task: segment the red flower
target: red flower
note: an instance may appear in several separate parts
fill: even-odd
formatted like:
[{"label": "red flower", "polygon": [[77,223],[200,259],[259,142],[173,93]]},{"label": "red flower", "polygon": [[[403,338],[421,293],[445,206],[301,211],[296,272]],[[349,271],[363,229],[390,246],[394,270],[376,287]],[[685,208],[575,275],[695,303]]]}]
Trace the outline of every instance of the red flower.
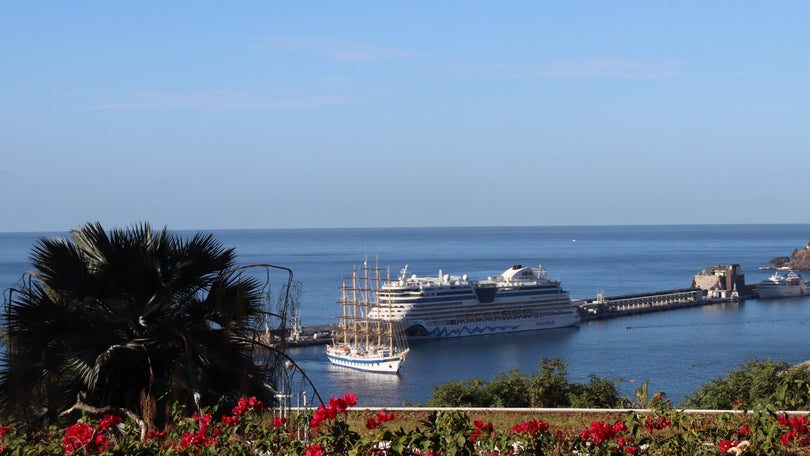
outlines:
[{"label": "red flower", "polygon": [[249,398],[241,397],[237,402],[236,406],[233,407],[232,411],[233,415],[238,416],[242,415],[248,411],[260,412],[265,410],[265,407],[262,401],[257,399],[254,395]]},{"label": "red flower", "polygon": [[95,434],[94,440],[94,445],[98,448],[100,452],[104,451],[108,445],[107,435],[102,432]]},{"label": "red flower", "polygon": [[107,414],[102,417],[99,421],[99,430],[105,430],[122,423],[122,419],[119,415]]},{"label": "red flower", "polygon": [[64,451],[64,453],[69,455],[89,444],[93,437],[95,430],[93,427],[86,423],[77,423],[68,427],[62,440]]},{"label": "red flower", "polygon": [[652,432],[654,430],[659,430],[671,426],[671,420],[663,416],[660,416],[656,418],[650,415],[646,415],[644,422],[644,427],[648,432]]},{"label": "red flower", "polygon": [[377,413],[376,418],[367,418],[366,429],[372,430],[383,423],[383,422],[395,420],[396,415],[392,412],[381,411]]},{"label": "red flower", "polygon": [[526,433],[531,436],[535,436],[539,432],[547,431],[549,428],[549,424],[545,422],[536,419],[532,419],[532,420],[522,423],[516,425],[512,427],[511,432],[517,434]]},{"label": "red flower", "polygon": [[356,404],[356,396],[350,393],[348,393],[341,398],[333,397],[328,401],[329,406],[325,407],[323,404],[319,405],[313,415],[311,422],[311,427],[316,430],[322,422],[328,419],[331,420],[335,419],[338,414],[344,412],[347,408]]},{"label": "red flower", "polygon": [[214,437],[210,437],[206,436],[204,432],[198,431],[194,433],[185,433],[181,436],[179,445],[180,449],[184,450],[190,447],[195,447],[214,446],[216,443]]},{"label": "red flower", "polygon": [[262,401],[257,399],[254,395],[248,399],[248,404],[249,406],[253,411],[260,412],[265,410],[265,407]]},{"label": "red flower", "polygon": [[238,416],[233,416],[223,415],[221,418],[221,424],[226,427],[233,427],[238,425],[240,420]]},{"label": "red flower", "polygon": [[273,424],[273,428],[278,428],[282,427],[286,424],[287,420],[287,418],[281,417],[274,417]]},{"label": "red flower", "polygon": [[323,446],[319,443],[315,443],[311,445],[310,445],[307,450],[304,456],[324,456],[324,450]]},{"label": "red flower", "polygon": [[236,405],[232,408],[232,414],[235,416],[239,416],[246,412],[247,408],[247,404],[245,398],[243,397],[238,400]]},{"label": "red flower", "polygon": [[322,422],[328,418],[327,413],[327,409],[321,403],[314,413],[311,422],[311,427],[316,430]]},{"label": "red flower", "polygon": [[788,432],[784,433],[780,438],[781,445],[787,445],[796,440],[803,446],[810,443],[810,421],[804,416],[787,416],[783,414],[778,417],[778,422],[780,426],[790,428]]},{"label": "red flower", "polygon": [[721,453],[727,453],[729,449],[737,446],[739,442],[735,439],[731,440],[725,439],[718,442],[718,449],[719,449]]},{"label": "red flower", "polygon": [[355,395],[351,393],[346,393],[343,398],[346,402],[347,402],[348,406],[355,406],[357,402],[357,399]]},{"label": "red flower", "polygon": [[627,430],[626,426],[621,420],[612,425],[602,421],[599,422],[592,422],[591,426],[587,429],[581,430],[579,434],[583,440],[592,442],[593,444],[598,445],[604,442],[615,438],[619,433]]},{"label": "red flower", "polygon": [[217,428],[213,430],[213,436],[209,436],[207,431],[212,419],[212,415],[207,413],[202,415],[195,413],[191,417],[199,422],[199,429],[197,432],[191,433],[186,432],[181,436],[179,444],[173,445],[175,449],[181,450],[185,450],[190,447],[197,447],[216,446],[216,441],[215,436],[220,435],[221,431]]},{"label": "red flower", "polygon": [[144,438],[145,442],[153,439],[161,439],[165,437],[165,432],[159,431],[154,431],[147,433]]},{"label": "red flower", "polygon": [[494,428],[491,422],[484,423],[481,419],[475,419],[474,422],[475,429],[471,433],[469,439],[472,443],[473,442],[477,441],[485,432],[488,436],[494,433]]}]

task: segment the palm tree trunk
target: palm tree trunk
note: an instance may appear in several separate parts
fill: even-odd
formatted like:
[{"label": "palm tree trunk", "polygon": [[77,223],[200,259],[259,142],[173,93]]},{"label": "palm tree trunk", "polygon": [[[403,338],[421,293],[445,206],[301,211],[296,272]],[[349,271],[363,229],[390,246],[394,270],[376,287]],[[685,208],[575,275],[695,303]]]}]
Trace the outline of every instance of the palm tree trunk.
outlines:
[{"label": "palm tree trunk", "polygon": [[147,432],[152,432],[156,430],[155,421],[157,410],[157,400],[150,394],[148,390],[142,390],[140,394],[140,401],[141,415]]}]

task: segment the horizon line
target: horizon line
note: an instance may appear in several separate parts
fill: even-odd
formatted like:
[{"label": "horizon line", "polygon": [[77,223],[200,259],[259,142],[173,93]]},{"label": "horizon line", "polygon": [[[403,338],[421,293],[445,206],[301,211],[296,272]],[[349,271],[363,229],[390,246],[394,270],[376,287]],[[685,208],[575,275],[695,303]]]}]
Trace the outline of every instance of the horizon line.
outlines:
[{"label": "horizon line", "polygon": [[[595,228],[604,227],[670,227],[675,226],[688,227],[753,226],[797,226],[806,225],[810,226],[810,222],[772,222],[768,223],[762,222],[755,223],[661,223],[639,224],[560,224],[538,225],[448,225],[426,226],[341,226],[319,227],[273,227],[251,228],[171,228],[167,225],[152,225],[154,230],[166,228],[170,231],[178,232],[183,231],[205,232],[228,231],[248,231],[317,230],[375,230],[392,229],[396,230],[411,229],[441,229],[512,228],[580,228],[591,227]],[[5,234],[50,234],[55,233],[64,234],[85,225],[79,227],[62,230],[0,231],[0,235]],[[105,229],[125,229],[139,225],[135,223],[124,226],[117,226],[113,225]]]}]

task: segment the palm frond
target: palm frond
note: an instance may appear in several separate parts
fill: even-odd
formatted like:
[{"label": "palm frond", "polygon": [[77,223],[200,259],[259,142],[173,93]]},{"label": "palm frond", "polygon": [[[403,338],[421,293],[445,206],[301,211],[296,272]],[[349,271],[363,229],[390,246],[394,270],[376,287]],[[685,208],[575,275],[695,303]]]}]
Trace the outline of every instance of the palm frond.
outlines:
[{"label": "palm frond", "polygon": [[79,392],[85,393],[88,404],[117,406],[139,411],[144,394],[151,396],[160,410],[169,410],[167,404],[175,399],[187,405],[197,391],[211,405],[224,396],[234,398],[249,393],[272,403],[280,363],[259,361],[249,337],[267,311],[259,281],[234,267],[235,250],[225,248],[210,234],[198,233],[186,242],[165,229],[154,231],[147,223],[106,232],[98,222],[73,230],[71,239],[40,239],[33,249],[32,261],[37,271],[31,286],[15,294],[3,322],[10,341],[0,360],[0,407],[9,416],[33,417],[45,410],[53,417],[69,406]]}]

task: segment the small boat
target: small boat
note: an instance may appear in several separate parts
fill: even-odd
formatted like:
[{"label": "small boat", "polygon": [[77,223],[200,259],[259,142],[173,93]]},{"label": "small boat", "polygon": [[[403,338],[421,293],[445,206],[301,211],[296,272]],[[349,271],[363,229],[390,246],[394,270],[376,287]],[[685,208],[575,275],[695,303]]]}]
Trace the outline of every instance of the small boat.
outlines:
[{"label": "small boat", "polygon": [[363,371],[392,374],[397,374],[409,351],[406,339],[400,325],[384,315],[391,315],[390,309],[382,309],[391,303],[381,302],[377,293],[382,283],[379,266],[369,267],[366,259],[361,274],[354,268],[349,285],[343,280],[341,298],[338,302],[342,310],[338,325],[332,336],[332,343],[327,345],[325,351],[327,357],[332,364]]},{"label": "small boat", "polygon": [[773,275],[761,281],[757,285],[757,292],[760,298],[764,299],[794,297],[810,295],[810,282],[804,280],[800,274],[790,270],[784,276],[779,269]]}]

